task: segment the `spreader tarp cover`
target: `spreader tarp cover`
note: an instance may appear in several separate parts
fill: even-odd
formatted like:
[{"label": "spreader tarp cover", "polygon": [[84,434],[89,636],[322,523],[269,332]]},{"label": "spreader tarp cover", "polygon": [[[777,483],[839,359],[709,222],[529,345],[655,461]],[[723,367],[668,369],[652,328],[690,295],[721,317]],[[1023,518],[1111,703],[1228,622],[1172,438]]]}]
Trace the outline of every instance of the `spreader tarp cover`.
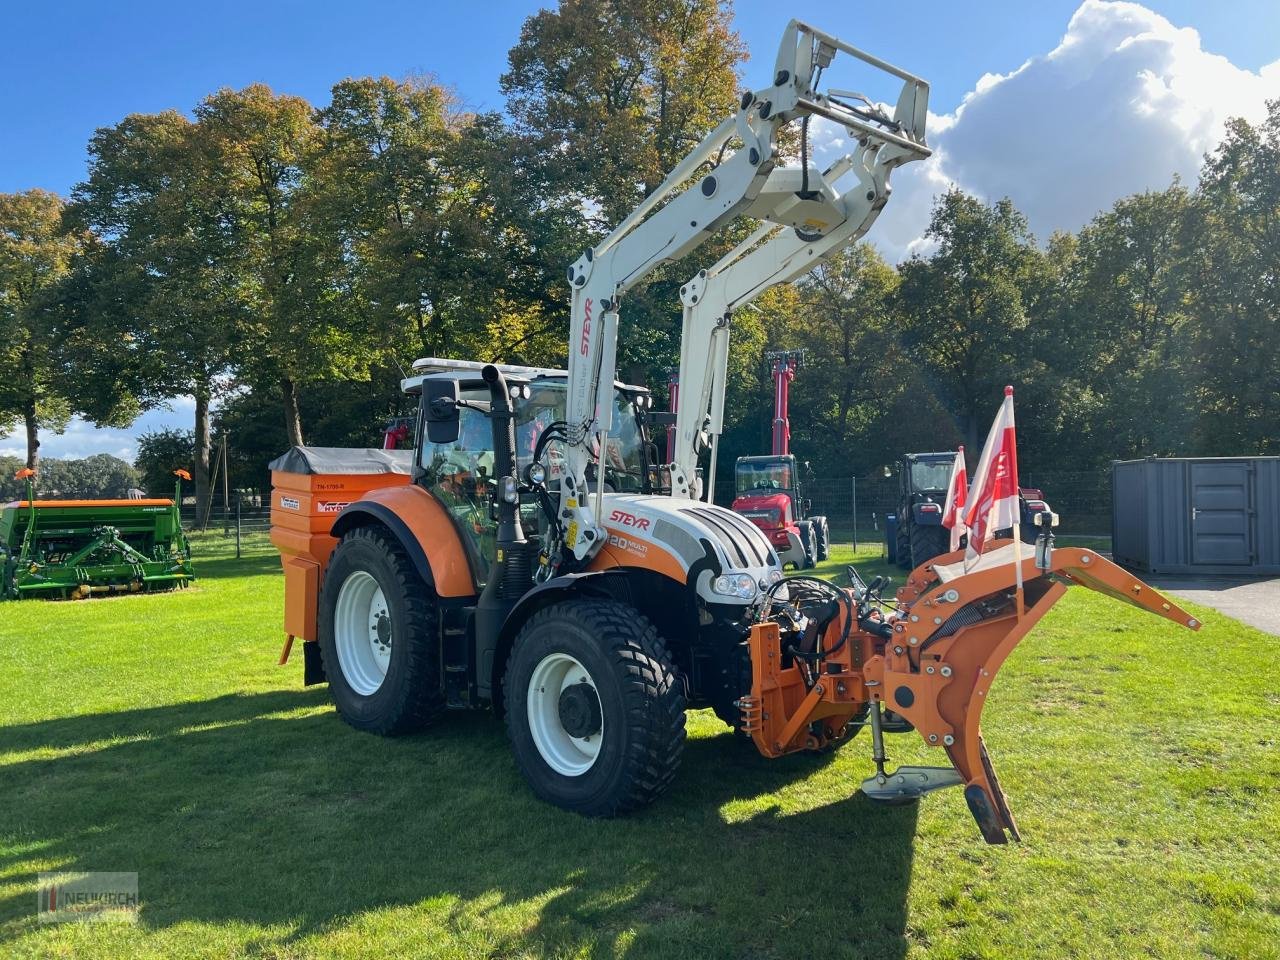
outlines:
[{"label": "spreader tarp cover", "polygon": [[270,462],[269,470],[304,475],[336,474],[341,475],[410,474],[413,460],[413,450],[389,450],[373,448],[344,448],[296,446]]}]

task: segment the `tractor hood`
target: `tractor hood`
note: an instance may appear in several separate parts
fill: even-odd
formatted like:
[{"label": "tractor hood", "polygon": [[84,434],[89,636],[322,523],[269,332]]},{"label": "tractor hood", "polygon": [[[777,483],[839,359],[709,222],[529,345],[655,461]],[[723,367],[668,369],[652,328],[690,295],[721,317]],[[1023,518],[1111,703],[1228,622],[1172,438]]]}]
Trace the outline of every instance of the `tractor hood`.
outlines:
[{"label": "tractor hood", "polygon": [[718,592],[714,587],[716,579],[724,575],[748,575],[757,586],[768,583],[781,568],[776,553],[762,532],[753,523],[725,508],[702,502],[666,496],[605,494],[602,519],[609,535],[596,566],[627,566],[651,569],[677,580],[692,583],[701,597],[709,602],[742,604],[755,601],[755,594]]}]

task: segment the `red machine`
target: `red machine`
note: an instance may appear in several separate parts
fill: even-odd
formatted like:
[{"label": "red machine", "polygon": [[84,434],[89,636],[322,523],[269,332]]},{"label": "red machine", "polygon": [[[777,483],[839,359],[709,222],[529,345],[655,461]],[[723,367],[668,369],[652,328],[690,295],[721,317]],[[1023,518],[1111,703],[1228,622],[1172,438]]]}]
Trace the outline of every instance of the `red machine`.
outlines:
[{"label": "red machine", "polygon": [[772,428],[772,450],[770,456],[738,457],[735,469],[735,498],[731,509],[754,522],[766,533],[783,563],[792,563],[799,569],[808,569],[829,556],[829,527],[826,517],[812,515],[812,501],[804,497],[798,464],[789,449],[789,388],[804,357],[804,350],[791,350],[766,354],[774,384],[775,407]]}]

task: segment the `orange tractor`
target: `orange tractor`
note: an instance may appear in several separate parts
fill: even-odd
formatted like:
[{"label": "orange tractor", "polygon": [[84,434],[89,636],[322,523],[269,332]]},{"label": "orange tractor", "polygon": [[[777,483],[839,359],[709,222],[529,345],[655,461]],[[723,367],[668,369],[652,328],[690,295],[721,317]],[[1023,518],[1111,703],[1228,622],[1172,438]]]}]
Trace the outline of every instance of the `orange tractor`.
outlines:
[{"label": "orange tractor", "polygon": [[[614,815],[652,802],[675,777],[685,740],[685,710],[707,706],[769,756],[834,747],[869,726],[877,772],[862,787],[872,798],[899,803],[943,786],[961,785],[986,839],[995,843],[1017,831],[982,745],[978,719],[1003,658],[1072,583],[1099,590],[1195,628],[1197,623],[1139,581],[1090,551],[1054,549],[1046,526],[1018,590],[1012,557],[996,548],[966,575],[953,554],[916,569],[896,597],[883,597],[883,581],[840,588],[810,576],[784,578],[777,550],[758,525],[705,499],[697,458],[710,453],[707,493],[713,488],[732,310],[864,235],[888,201],[890,172],[930,153],[923,139],[929,89],[923,81],[808,25],[792,21],[784,35],[770,85],[743,95],[737,112],[714,129],[614,231],[567,270],[571,301],[567,370],[555,370],[446,359],[421,359],[401,386],[420,401],[412,451],[296,449],[273,463],[272,535],[285,563],[287,644],[303,639],[306,682],[327,682],[340,715],[357,729],[390,736],[419,730],[450,708],[490,708],[505,717],[517,765],[535,793],[558,806],[590,815]],[[616,381],[620,300],[642,278],[744,217],[761,225],[741,245],[682,287],[681,398],[669,463],[658,462],[647,389]],[[895,81],[887,102],[817,85],[839,53]],[[884,769],[886,720],[946,752],[950,767]],[[850,154],[823,170],[807,161],[807,121],[816,115],[847,130]],[[787,166],[776,138],[786,124],[800,125],[801,165]]]},{"label": "orange tractor", "polygon": [[[1200,624],[1155,591],[1091,550],[1054,547],[1046,527],[1033,557],[1022,560],[1024,588],[1017,590],[1011,541],[997,542],[968,574],[957,552],[914,569],[897,595],[885,596],[883,580],[864,584],[852,567],[846,589],[806,575],[783,579],[778,556],[759,528],[728,510],[663,494],[647,428],[648,391],[617,383],[615,423],[599,461],[605,486],[603,543],[584,565],[555,569],[546,548],[560,519],[552,492],[563,463],[553,452],[568,384],[565,372],[424,359],[405,385],[423,398],[414,451],[296,449],[273,463],[272,538],[282,552],[286,577],[286,631],[304,641],[307,683],[327,681],[341,716],[358,729],[389,736],[416,731],[450,708],[490,708],[504,714],[518,765],[536,793],[558,805],[591,815],[616,815],[654,800],[674,777],[683,747],[685,710],[705,706],[750,738],[765,757],[832,748],[868,726],[876,772],[861,787],[871,798],[898,803],[951,784],[961,787],[986,840],[998,843],[1017,829],[982,742],[979,719],[1000,664],[1070,585],[1094,589],[1195,629]],[[884,731],[913,729],[950,759],[951,766],[885,768]]]}]

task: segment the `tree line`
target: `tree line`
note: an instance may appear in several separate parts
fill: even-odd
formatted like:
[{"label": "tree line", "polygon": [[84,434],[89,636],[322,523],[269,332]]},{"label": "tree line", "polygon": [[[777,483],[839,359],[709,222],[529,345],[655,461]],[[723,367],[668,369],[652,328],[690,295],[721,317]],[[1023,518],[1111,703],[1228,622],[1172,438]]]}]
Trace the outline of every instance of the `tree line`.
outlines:
[{"label": "tree line", "polygon": [[[229,433],[233,483],[260,487],[268,460],[290,444],[377,445],[384,421],[409,412],[397,384],[414,357],[432,355],[563,366],[568,317],[564,268],[648,193],[703,134],[735,108],[745,54],[728,5],[711,0],[565,0],[526,19],[501,81],[505,113],[475,113],[436,78],[349,78],[336,83],[323,107],[258,85],[210,94],[191,111],[132,115],[93,134],[86,177],[66,199],[38,190],[0,196],[0,317],[9,333],[0,344],[0,429],[25,432],[29,464],[38,463],[38,429],[59,429],[74,415],[116,427],[175,396],[195,397],[192,431],[146,437],[142,459],[188,456],[200,503],[207,501],[214,434]],[[818,471],[842,475],[875,471],[903,451],[978,444],[1004,383],[1016,384],[1024,456],[1049,467],[1090,468],[1117,457],[1156,453],[1258,453],[1276,450],[1277,355],[1271,332],[1280,273],[1280,105],[1262,125],[1233,121],[1194,188],[1183,185],[1123,199],[1079,232],[1036,241],[1013,205],[951,192],[937,199],[929,229],[930,252],[893,267],[862,245],[735,316],[723,458],[764,451],[772,412],[762,353],[776,347],[809,347],[809,359],[793,390],[793,445]],[[738,239],[736,233],[703,246],[695,262],[665,268],[626,300],[619,348],[621,374],[664,395],[668,371],[678,365],[679,283]]]}]

